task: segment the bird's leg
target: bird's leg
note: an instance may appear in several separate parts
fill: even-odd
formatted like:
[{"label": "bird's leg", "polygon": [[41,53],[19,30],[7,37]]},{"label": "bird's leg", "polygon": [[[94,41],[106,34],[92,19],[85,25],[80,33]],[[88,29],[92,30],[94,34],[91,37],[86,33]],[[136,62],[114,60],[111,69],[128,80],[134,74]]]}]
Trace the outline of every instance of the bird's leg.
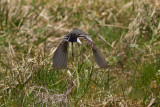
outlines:
[{"label": "bird's leg", "polygon": [[72,43],[72,59],[74,62],[74,58],[73,49],[73,41]]}]

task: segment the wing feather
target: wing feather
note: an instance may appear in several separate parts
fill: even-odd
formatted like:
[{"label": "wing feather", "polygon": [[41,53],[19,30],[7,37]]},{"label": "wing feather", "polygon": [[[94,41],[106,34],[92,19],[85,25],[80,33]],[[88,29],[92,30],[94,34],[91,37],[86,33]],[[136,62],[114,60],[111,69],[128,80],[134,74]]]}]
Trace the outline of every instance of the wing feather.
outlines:
[{"label": "wing feather", "polygon": [[108,64],[106,63],[104,58],[98,50],[92,49],[95,60],[98,65],[102,68],[107,68],[108,66]]},{"label": "wing feather", "polygon": [[104,58],[101,53],[97,48],[95,44],[93,42],[91,38],[87,35],[80,35],[79,38],[80,38],[90,46],[91,46],[93,53],[93,55],[97,64],[99,65],[99,67],[103,68],[107,68],[108,66],[108,64],[106,63]]},{"label": "wing feather", "polygon": [[58,69],[65,68],[66,68],[67,64],[67,60],[68,58],[67,59],[68,53],[68,42],[66,41],[62,41],[56,50],[53,57],[53,67],[57,69],[60,68]]}]

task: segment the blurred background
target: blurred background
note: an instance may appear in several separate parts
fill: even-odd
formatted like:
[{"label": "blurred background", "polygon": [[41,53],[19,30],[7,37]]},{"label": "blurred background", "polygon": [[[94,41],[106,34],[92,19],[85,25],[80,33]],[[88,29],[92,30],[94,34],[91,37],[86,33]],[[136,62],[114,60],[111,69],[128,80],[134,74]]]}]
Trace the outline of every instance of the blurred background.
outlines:
[{"label": "blurred background", "polygon": [[[160,25],[159,21],[160,15],[160,2],[157,0],[0,0],[0,106],[11,106],[15,107],[24,106],[101,106],[122,106],[146,106],[150,107],[155,106],[160,106]],[[77,28],[89,34],[105,57],[106,62],[110,64],[110,67],[106,69],[100,69],[95,62],[93,57],[92,50],[85,43],[80,46],[76,43],[74,46],[75,57],[74,62],[71,57],[71,47],[69,49],[67,69],[59,70],[52,69],[52,58],[56,48],[66,34],[74,28]]]}]

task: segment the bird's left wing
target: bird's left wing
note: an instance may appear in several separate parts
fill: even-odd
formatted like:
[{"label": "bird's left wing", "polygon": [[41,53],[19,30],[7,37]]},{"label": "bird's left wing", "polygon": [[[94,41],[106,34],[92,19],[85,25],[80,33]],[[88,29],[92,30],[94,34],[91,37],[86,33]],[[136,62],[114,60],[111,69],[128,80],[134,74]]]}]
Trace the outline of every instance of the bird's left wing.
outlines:
[{"label": "bird's left wing", "polygon": [[83,40],[85,42],[90,46],[91,46],[95,60],[98,65],[99,65],[99,67],[103,68],[107,68],[108,66],[108,65],[105,61],[105,59],[102,55],[100,51],[99,51],[91,38],[87,35],[79,35],[79,38]]}]

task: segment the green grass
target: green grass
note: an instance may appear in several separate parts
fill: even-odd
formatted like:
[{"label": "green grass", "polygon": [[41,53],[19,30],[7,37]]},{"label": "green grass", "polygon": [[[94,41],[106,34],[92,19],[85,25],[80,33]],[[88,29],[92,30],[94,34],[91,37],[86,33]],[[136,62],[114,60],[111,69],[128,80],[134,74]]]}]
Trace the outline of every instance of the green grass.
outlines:
[{"label": "green grass", "polygon": [[[70,0],[65,1],[53,0],[29,0],[31,1],[24,0],[20,1],[16,0],[12,2],[4,0],[0,0],[0,106],[4,107],[13,106],[17,107],[22,106],[74,106],[138,106],[146,106],[154,104],[158,107],[160,106],[160,49],[159,18],[158,11],[159,7],[153,2],[148,1],[122,0],[119,1],[115,0],[108,1],[104,0],[82,0],[78,1]],[[62,39],[64,35],[75,27],[84,31],[90,35],[98,47],[106,58],[106,62],[110,63],[110,67],[106,69],[99,69],[93,58],[92,50],[85,43],[81,45],[75,44],[74,47],[74,59],[72,59],[71,52],[71,48],[69,48],[67,69],[57,70],[52,68],[52,57],[55,49]],[[152,99],[155,102],[151,103]]]}]

